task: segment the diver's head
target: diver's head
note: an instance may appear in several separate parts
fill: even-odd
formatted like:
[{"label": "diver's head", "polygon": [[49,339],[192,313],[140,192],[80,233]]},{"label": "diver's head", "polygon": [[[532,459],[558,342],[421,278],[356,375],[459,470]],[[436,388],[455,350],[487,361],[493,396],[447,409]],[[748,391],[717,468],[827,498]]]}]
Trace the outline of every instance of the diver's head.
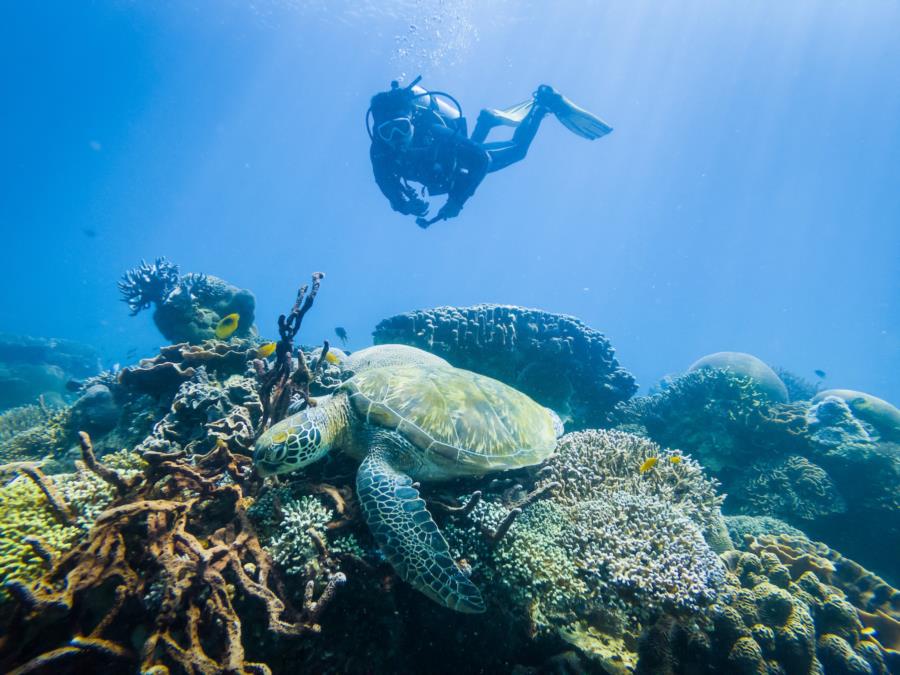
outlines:
[{"label": "diver's head", "polygon": [[414,107],[414,96],[408,88],[401,88],[392,84],[392,89],[375,95],[372,99],[370,109],[373,121],[373,136],[375,140],[386,144],[396,149],[408,148],[412,141],[415,129],[413,123]]}]

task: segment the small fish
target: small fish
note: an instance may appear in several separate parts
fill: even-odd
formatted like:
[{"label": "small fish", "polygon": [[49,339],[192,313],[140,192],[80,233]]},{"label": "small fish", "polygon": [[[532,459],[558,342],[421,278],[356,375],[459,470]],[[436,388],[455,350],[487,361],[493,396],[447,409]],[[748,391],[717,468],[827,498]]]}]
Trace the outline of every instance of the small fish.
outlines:
[{"label": "small fish", "polygon": [[649,457],[640,465],[639,469],[639,473],[643,474],[651,469],[656,465],[658,461],[658,457]]},{"label": "small fish", "polygon": [[83,228],[82,231],[84,235],[90,238],[95,238],[97,234],[98,233],[94,230],[89,228]]},{"label": "small fish", "polygon": [[232,313],[221,319],[216,326],[215,331],[216,338],[221,339],[226,339],[232,335],[238,328],[240,317],[238,313]]},{"label": "small fish", "polygon": [[272,355],[275,351],[277,343],[275,342],[270,342],[260,346],[257,350],[257,354],[259,358],[267,358]]},{"label": "small fish", "polygon": [[826,372],[820,369],[817,369],[813,371],[816,376],[821,379],[824,379],[826,376]]},{"label": "small fish", "polygon": [[325,354],[325,358],[326,362],[333,365],[337,365],[340,363],[340,359],[337,355],[330,351]]},{"label": "small fish", "polygon": [[859,632],[864,636],[877,636],[877,630],[870,626],[864,628]]},{"label": "small fish", "polygon": [[344,346],[346,346],[348,341],[348,335],[344,327],[339,326],[334,329],[334,331],[337,336],[341,341]]},{"label": "small fish", "polygon": [[674,455],[669,458],[669,461],[673,464],[679,464],[682,460],[682,456],[678,455]]},{"label": "small fish", "polygon": [[132,347],[127,351],[126,355],[127,357],[131,357],[135,356],[137,352],[137,348],[136,347]]}]

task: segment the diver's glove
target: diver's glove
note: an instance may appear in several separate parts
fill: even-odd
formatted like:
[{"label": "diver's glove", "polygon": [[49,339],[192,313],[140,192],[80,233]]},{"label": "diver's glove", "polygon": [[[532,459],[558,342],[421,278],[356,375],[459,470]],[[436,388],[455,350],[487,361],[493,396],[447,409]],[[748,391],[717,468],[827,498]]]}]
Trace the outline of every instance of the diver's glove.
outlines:
[{"label": "diver's glove", "polygon": [[437,215],[437,219],[449,219],[458,216],[464,205],[450,198],[439,211]]},{"label": "diver's glove", "polygon": [[423,216],[428,212],[429,204],[425,201],[417,196],[413,196],[406,201],[400,201],[394,206],[395,210],[404,215],[410,215]]}]

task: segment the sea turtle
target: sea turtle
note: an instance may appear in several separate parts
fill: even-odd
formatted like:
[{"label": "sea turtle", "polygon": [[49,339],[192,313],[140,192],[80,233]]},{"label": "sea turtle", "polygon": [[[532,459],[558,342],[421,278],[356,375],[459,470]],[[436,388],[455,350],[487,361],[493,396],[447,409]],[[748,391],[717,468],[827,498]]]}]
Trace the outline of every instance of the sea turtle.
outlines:
[{"label": "sea turtle", "polygon": [[412,481],[444,480],[539,464],[553,453],[563,426],[556,414],[511,387],[488,377],[440,363],[416,363],[364,369],[341,385],[333,396],[318,399],[318,404],[275,424],[256,443],[254,462],[261,475],[285,473],[307,466],[336,447],[361,460],[356,479],[356,490],[366,522],[380,548],[401,578],[436,602],[459,612],[478,613],[486,609],[480,592],[450,556],[449,548]]}]

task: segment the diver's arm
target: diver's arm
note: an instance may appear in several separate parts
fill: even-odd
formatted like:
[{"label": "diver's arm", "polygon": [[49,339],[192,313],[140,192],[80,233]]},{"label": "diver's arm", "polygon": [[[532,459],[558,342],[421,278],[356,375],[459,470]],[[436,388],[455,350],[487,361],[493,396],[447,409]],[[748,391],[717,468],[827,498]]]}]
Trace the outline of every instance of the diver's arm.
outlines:
[{"label": "diver's arm", "polygon": [[422,215],[427,212],[427,203],[417,197],[415,193],[402,183],[399,176],[394,169],[393,164],[388,156],[378,152],[374,144],[370,150],[370,155],[374,176],[378,186],[394,210],[404,215]]},{"label": "diver's arm", "polygon": [[452,186],[448,194],[448,200],[438,214],[445,219],[457,216],[465,203],[474,193],[486,175],[490,161],[488,153],[481,145],[463,137],[457,140],[456,154],[458,165]]}]

